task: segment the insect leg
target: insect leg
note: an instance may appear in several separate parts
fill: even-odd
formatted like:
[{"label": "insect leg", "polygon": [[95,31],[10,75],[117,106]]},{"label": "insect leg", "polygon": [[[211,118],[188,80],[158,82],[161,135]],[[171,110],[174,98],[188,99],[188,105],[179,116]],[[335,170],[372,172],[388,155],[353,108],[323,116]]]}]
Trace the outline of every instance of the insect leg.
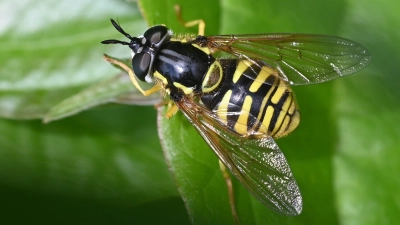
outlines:
[{"label": "insect leg", "polygon": [[175,5],[174,7],[177,18],[180,23],[185,27],[192,27],[198,25],[198,35],[204,36],[205,27],[205,23],[204,20],[200,19],[186,22],[182,17],[181,11],[181,7],[179,5]]},{"label": "insect leg", "polygon": [[236,224],[240,224],[240,221],[237,214],[235,205],[233,189],[232,182],[232,180],[224,164],[219,160],[219,166],[226,183],[228,191],[229,200],[231,208],[231,212]]},{"label": "insect leg", "polygon": [[103,57],[105,60],[122,68],[128,73],[133,84],[144,96],[147,96],[158,91],[162,89],[162,87],[158,85],[153,86],[151,89],[145,91],[142,89],[137,81],[133,72],[132,69],[131,69],[123,63],[104,54]]},{"label": "insect leg", "polygon": [[[165,116],[169,119],[170,118],[177,113],[179,109],[177,105],[173,103],[175,102],[171,101],[170,101],[168,105],[168,110]],[[171,105],[172,104],[174,105]]]}]

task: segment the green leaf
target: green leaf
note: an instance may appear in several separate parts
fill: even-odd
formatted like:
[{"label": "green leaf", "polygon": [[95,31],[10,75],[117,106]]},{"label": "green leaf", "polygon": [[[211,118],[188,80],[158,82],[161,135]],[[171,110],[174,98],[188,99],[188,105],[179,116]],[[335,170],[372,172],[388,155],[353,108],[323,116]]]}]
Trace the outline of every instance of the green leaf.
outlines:
[{"label": "green leaf", "polygon": [[[101,4],[95,4],[91,1],[83,1],[78,4],[72,4],[67,1],[59,1],[55,3],[49,0],[40,2],[28,1],[20,6],[16,6],[7,1],[0,3],[2,9],[8,10],[7,18],[2,26],[0,38],[0,59],[2,63],[0,70],[0,116],[17,119],[42,118],[51,107],[80,90],[95,82],[110,76],[115,70],[107,63],[101,59],[101,54],[111,48],[99,44],[103,39],[121,37],[110,24],[109,17],[118,17],[120,22],[140,32],[146,27],[137,10],[127,3],[112,1],[107,1]],[[129,50],[112,52],[119,53],[121,57],[130,55]]]},{"label": "green leaf", "polygon": [[[135,89],[126,73],[121,73],[109,79],[102,81],[91,86],[70,97],[53,107],[52,107],[43,120],[45,123],[76,114],[89,108],[108,103],[113,103],[111,102],[138,105],[154,105],[160,102],[161,97],[157,95],[152,95],[144,99],[141,92],[137,89]],[[149,85],[143,85],[146,87]]]},{"label": "green leaf", "polygon": [[[129,107],[115,107],[96,111],[86,112],[78,116],[44,125],[37,121],[20,121],[0,120],[0,131],[2,135],[0,139],[0,189],[3,193],[1,209],[3,213],[1,223],[8,224],[15,220],[20,222],[14,224],[37,223],[44,224],[66,224],[79,223],[92,224],[111,224],[116,223],[129,224],[136,221],[141,224],[159,223],[166,221],[177,222],[187,221],[183,205],[179,198],[164,159],[156,136],[155,111],[151,108],[140,110],[135,106]],[[149,212],[143,212],[143,208],[161,214],[163,218],[149,218]],[[170,208],[171,204],[175,207],[173,211],[162,213]],[[143,118],[141,123],[129,118]],[[18,213],[28,216],[13,218]]]}]

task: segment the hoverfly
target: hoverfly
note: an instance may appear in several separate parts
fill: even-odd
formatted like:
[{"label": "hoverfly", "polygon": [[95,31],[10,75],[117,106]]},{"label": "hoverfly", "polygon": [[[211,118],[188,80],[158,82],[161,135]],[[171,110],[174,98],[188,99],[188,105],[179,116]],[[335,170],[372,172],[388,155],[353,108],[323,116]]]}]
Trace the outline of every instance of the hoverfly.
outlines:
[{"label": "hoverfly", "polygon": [[[196,129],[222,162],[241,182],[249,191],[263,203],[275,211],[287,215],[299,215],[302,210],[302,196],[287,161],[274,139],[287,135],[299,125],[300,115],[290,85],[305,85],[323,82],[359,71],[369,63],[370,55],[364,47],[350,40],[332,36],[284,33],[206,36],[200,35],[175,35],[167,27],[160,25],[151,27],[141,36],[133,37],[124,31],[115,21],[111,19],[113,26],[129,40],[128,42],[113,39],[102,41],[103,44],[118,44],[127,45],[133,52],[132,69],[117,60],[105,56],[106,60],[123,68],[128,72],[133,83],[145,96],[161,90],[170,100],[170,106],[166,116],[171,118],[179,109]],[[150,90],[143,91],[135,79],[155,84]],[[229,55],[226,57],[216,57],[221,52]]]}]

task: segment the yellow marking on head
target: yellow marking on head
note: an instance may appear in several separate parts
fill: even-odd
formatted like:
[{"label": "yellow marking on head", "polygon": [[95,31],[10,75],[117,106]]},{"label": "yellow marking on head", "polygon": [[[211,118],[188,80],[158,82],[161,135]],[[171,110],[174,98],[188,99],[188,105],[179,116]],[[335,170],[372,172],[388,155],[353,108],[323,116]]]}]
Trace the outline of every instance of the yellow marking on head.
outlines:
[{"label": "yellow marking on head", "polygon": [[272,75],[274,71],[270,68],[265,66],[263,66],[256,78],[251,85],[249,90],[254,93],[254,92],[258,91],[258,90],[261,86],[266,80],[268,77]]},{"label": "yellow marking on head", "polygon": [[241,113],[234,127],[235,131],[239,134],[245,135],[246,133],[247,135],[248,126],[247,121],[248,123],[248,118],[251,106],[253,101],[251,96],[246,96],[243,104]]},{"label": "yellow marking on head", "polygon": [[167,79],[161,74],[157,71],[155,71],[154,74],[154,78],[159,80],[160,81],[165,85],[169,84],[168,83]]},{"label": "yellow marking on head", "polygon": [[233,82],[236,83],[242,75],[246,69],[252,65],[252,63],[250,61],[246,60],[239,60],[239,62],[236,69],[234,74],[233,77]]},{"label": "yellow marking on head", "polygon": [[232,90],[228,90],[225,94],[223,98],[219,104],[217,111],[217,114],[220,119],[226,124],[227,122],[227,115],[229,102],[232,94]]},{"label": "yellow marking on head", "polygon": [[192,93],[193,93],[193,88],[189,87],[187,87],[177,82],[173,82],[173,85],[178,88],[182,90],[186,95],[188,95]]},{"label": "yellow marking on head", "polygon": [[218,61],[214,61],[214,62],[210,67],[210,68],[204,78],[202,84],[202,92],[207,93],[212,91],[221,83],[223,74],[222,68],[219,62]]}]

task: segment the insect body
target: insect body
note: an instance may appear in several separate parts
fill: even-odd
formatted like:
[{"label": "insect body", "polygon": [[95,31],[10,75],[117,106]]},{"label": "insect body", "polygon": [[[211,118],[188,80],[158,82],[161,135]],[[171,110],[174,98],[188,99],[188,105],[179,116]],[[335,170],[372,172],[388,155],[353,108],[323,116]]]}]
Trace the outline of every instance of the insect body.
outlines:
[{"label": "insect body", "polygon": [[[127,45],[133,50],[132,66],[133,72],[123,64],[106,56],[107,60],[123,67],[128,71],[135,86],[145,95],[161,90],[167,94],[174,104],[167,114],[170,118],[179,108],[230,171],[262,202],[275,211],[288,215],[298,215],[302,209],[302,198],[297,184],[283,154],[273,139],[285,136],[296,128],[301,118],[294,97],[289,85],[302,85],[323,82],[358,71],[367,65],[370,60],[369,52],[360,45],[347,39],[318,35],[288,34],[237,35],[215,36],[175,36],[165,26],[155,26],[148,29],[141,37],[130,37],[115,21],[111,20],[114,27],[131,41],[105,40],[102,44],[118,44]],[[135,75],[139,80],[156,83],[154,87],[144,92],[136,82]],[[228,52],[231,57],[223,58],[215,57],[216,52]]]},{"label": "insect body", "polygon": [[157,54],[153,67],[155,79],[162,82],[163,89],[167,91],[173,101],[178,102],[185,96],[191,95],[191,100],[199,99],[208,110],[215,112],[221,122],[227,126],[231,131],[241,135],[254,135],[253,133],[259,131],[263,134],[279,137],[289,132],[295,128],[299,121],[295,103],[291,92],[287,85],[275,76],[270,68],[260,62],[256,64],[244,59],[216,59],[191,43],[182,43],[178,41],[169,41]]}]

